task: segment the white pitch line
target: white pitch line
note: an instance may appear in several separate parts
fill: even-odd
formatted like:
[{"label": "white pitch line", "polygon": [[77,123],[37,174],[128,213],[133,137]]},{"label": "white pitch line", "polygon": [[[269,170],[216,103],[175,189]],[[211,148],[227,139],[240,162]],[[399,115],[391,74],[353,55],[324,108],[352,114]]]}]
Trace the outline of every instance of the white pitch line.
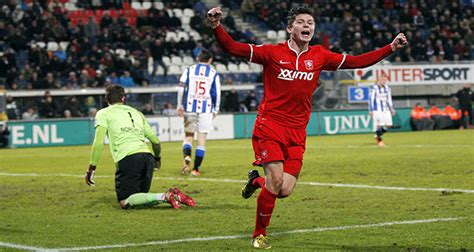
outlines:
[{"label": "white pitch line", "polygon": [[36,251],[51,251],[51,250],[46,248],[36,247],[22,245],[10,243],[2,242],[0,242],[0,249],[1,247],[6,248],[11,248],[19,250]]},{"label": "white pitch line", "polygon": [[[468,189],[440,188],[417,188],[405,187],[383,186],[356,184],[329,183],[311,182],[307,182],[301,181],[297,183],[301,185],[318,186],[345,187],[348,188],[375,189],[384,190],[407,191],[433,191],[440,192],[444,191],[451,192],[474,193],[474,190]],[[156,180],[181,181],[190,181],[207,182],[230,183],[239,183],[241,184],[246,182],[246,180],[220,179],[207,178],[177,177],[159,177],[157,176],[153,178]],[[50,174],[28,173],[0,173],[0,176],[19,177],[74,177],[81,178],[85,175],[65,174]],[[93,177],[97,178],[114,178],[114,176],[108,175],[99,175]]]},{"label": "white pitch line", "polygon": [[[182,243],[192,242],[209,241],[226,240],[246,238],[250,238],[250,235],[232,235],[228,236],[222,236],[200,237],[186,238],[182,239],[170,240],[154,241],[142,243],[115,244],[111,245],[93,246],[82,247],[62,248],[56,248],[51,250],[58,251],[74,251],[91,250],[110,249],[121,248],[136,247],[158,245],[164,245]],[[424,223],[444,222],[461,220],[466,218],[456,217],[451,217],[447,218],[442,218],[418,220],[398,221],[379,223],[360,225],[356,225],[332,227],[327,227],[308,229],[302,229],[287,231],[270,233],[269,236],[278,236],[299,233],[310,233],[330,231],[344,230],[366,228],[381,227],[399,225],[408,225]]]},{"label": "white pitch line", "polygon": [[[386,147],[395,148],[473,148],[473,145],[466,144],[462,144],[456,145],[457,144],[441,145],[433,145],[411,144],[413,145],[407,144],[387,144]],[[345,148],[352,149],[362,148],[365,149],[367,148],[372,149],[382,149],[375,144],[370,144],[361,145],[363,144],[346,145],[317,145],[319,144],[311,145],[306,145],[306,149],[347,149]],[[251,151],[252,145],[244,145],[242,146],[210,146],[205,148],[210,150],[233,149],[250,149]]]},{"label": "white pitch line", "polygon": [[410,191],[435,191],[439,192],[446,191],[453,192],[474,193],[474,190],[464,189],[441,188],[418,188],[402,187],[380,186],[365,185],[357,184],[349,184],[329,183],[307,182],[300,182],[299,184],[311,185],[318,186],[329,186],[338,187],[359,188],[374,189],[389,190]]},{"label": "white pitch line", "polygon": [[[473,145],[422,145],[418,144],[412,145],[405,145],[407,144],[399,145],[395,144],[391,145],[392,144],[387,144],[386,147],[397,148],[458,148],[473,147]],[[328,145],[325,146],[321,145],[309,145],[305,147],[307,148],[317,149],[334,148],[380,148],[380,147],[374,144],[370,144],[370,145]]]}]

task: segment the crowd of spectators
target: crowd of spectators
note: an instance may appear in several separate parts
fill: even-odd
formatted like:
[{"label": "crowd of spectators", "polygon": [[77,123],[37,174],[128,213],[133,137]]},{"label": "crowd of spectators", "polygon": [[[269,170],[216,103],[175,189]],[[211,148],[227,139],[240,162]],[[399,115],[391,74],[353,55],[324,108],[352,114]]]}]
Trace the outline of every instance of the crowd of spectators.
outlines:
[{"label": "crowd of spectators", "polygon": [[[178,1],[165,0],[163,9],[157,9],[153,6],[145,11],[130,8],[130,1],[78,1],[78,7],[90,8],[91,15],[85,23],[83,18],[75,18],[75,11],[68,11],[60,0],[44,1],[24,1],[10,0],[0,7],[0,84],[11,90],[28,89],[46,89],[100,87],[107,83],[120,84],[127,87],[136,86],[145,86],[154,81],[153,76],[157,75],[159,65],[163,70],[166,78],[168,66],[162,62],[162,57],[174,55],[188,56],[193,55],[198,47],[211,48],[215,55],[215,61],[226,63],[230,60],[215,43],[205,18],[206,6],[198,0]],[[196,13],[190,20],[190,27],[200,34],[201,40],[190,39],[186,40],[165,39],[167,32],[182,30],[181,20],[175,16],[170,16],[168,10],[191,8]],[[240,40],[251,42],[251,31],[240,32],[236,29],[234,20],[230,17],[224,22],[232,27],[230,34]],[[38,46],[38,42],[46,44],[52,41],[59,43],[59,47],[54,51]],[[100,20],[95,17],[101,7],[122,8],[119,13],[101,9]],[[148,60],[150,56],[153,60],[153,70],[150,75],[148,71]],[[121,48],[125,53],[120,53]]]},{"label": "crowd of spectators", "polygon": [[474,3],[470,0],[454,0],[450,1],[428,0],[351,0],[347,1],[327,0],[277,0],[273,1],[259,0],[235,0],[221,2],[232,9],[240,9],[244,20],[248,21],[259,22],[262,29],[281,30],[287,28],[286,16],[289,9],[294,5],[303,3],[312,6],[315,11],[317,33],[313,39],[312,44],[322,44],[333,51],[350,53],[356,55],[383,46],[392,41],[395,35],[400,32],[405,32],[410,45],[393,57],[392,61],[410,62],[421,61],[440,62],[447,61],[470,60],[474,59],[474,18],[473,9]]},{"label": "crowd of spectators", "polygon": [[[159,74],[166,77],[168,66],[162,60],[163,56],[179,55],[184,56],[194,55],[199,47],[209,48],[214,52],[214,61],[226,64],[230,62],[239,63],[240,59],[227,56],[214,41],[205,16],[207,8],[200,0],[187,0],[181,1],[163,0],[163,9],[152,8],[144,10],[132,10],[130,0],[78,0],[75,6],[93,14],[86,20],[75,16],[77,12],[66,8],[67,0],[34,1],[30,0],[5,0],[0,7],[0,86],[9,90],[100,88],[110,83],[118,84],[128,87],[153,85],[157,82],[155,76]],[[369,1],[303,0],[296,1],[284,0],[265,1],[261,0],[220,1],[232,11],[226,14],[222,22],[235,40],[253,43],[261,43],[250,29],[240,30],[231,14],[240,12],[246,22],[259,22],[262,29],[285,30],[287,11],[295,4],[305,3],[313,7],[316,14],[317,32],[312,42],[321,44],[336,52],[359,54],[389,43],[395,34],[402,31],[407,35],[411,45],[390,60],[407,62],[422,61],[442,62],[448,60],[468,60],[474,57],[474,19],[472,1],[398,0]],[[181,20],[167,11],[174,9],[191,8],[195,14],[189,21],[189,26],[200,34],[201,39],[180,40],[166,39],[166,33],[183,29]],[[54,117],[75,117],[89,114],[89,109],[73,110],[66,111],[63,106],[77,101],[84,108],[89,97],[65,98],[56,103],[61,105]],[[29,118],[33,116],[48,117],[41,108],[45,104],[38,99],[37,103],[17,105],[16,118]],[[250,102],[239,101],[239,111],[253,110],[255,102],[249,97]],[[54,50],[39,46],[39,42],[47,45],[51,41],[58,42],[58,48]],[[153,59],[153,69],[149,72],[148,65],[149,58]]]}]

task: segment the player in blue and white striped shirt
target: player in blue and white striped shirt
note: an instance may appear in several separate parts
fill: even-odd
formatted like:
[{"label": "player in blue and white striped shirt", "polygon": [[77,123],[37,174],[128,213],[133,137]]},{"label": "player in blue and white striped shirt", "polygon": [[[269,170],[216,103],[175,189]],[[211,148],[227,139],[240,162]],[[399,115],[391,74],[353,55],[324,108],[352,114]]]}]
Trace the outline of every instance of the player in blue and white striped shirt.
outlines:
[{"label": "player in blue and white striped shirt", "polygon": [[188,174],[190,170],[190,166],[192,149],[192,142],[194,137],[194,133],[198,131],[197,141],[197,145],[195,153],[194,167],[190,174],[197,176],[201,175],[199,169],[205,154],[205,146],[207,135],[212,130],[212,121],[218,113],[220,104],[220,87],[221,85],[219,76],[216,70],[210,65],[212,61],[212,55],[208,50],[202,49],[197,58],[198,63],[187,68],[182,74],[178,88],[177,105],[178,115],[184,118],[185,137],[183,143],[183,153],[184,157],[183,166],[181,172],[184,174]]},{"label": "player in blue and white striped shirt", "polygon": [[373,119],[373,123],[376,135],[374,137],[376,140],[378,145],[382,147],[384,146],[382,139],[382,135],[386,132],[387,128],[392,126],[392,116],[395,115],[395,110],[393,107],[393,105],[390,86],[386,85],[387,80],[387,76],[381,76],[378,80],[376,84],[372,87],[369,103],[369,112]]}]

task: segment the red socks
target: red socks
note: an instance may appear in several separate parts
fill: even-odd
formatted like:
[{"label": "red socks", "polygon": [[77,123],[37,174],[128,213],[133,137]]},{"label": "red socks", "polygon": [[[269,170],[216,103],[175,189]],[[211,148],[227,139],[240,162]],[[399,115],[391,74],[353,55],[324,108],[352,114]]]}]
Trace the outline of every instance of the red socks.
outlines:
[{"label": "red socks", "polygon": [[252,185],[256,188],[264,188],[265,186],[265,178],[260,176],[259,177],[255,179],[252,181]]},{"label": "red socks", "polygon": [[[266,227],[269,225],[272,213],[275,206],[277,195],[269,191],[263,186],[262,189],[257,199],[256,225],[253,235],[254,238],[261,234],[266,236]],[[264,183],[265,179],[260,176]],[[259,184],[261,183],[256,182]]]}]

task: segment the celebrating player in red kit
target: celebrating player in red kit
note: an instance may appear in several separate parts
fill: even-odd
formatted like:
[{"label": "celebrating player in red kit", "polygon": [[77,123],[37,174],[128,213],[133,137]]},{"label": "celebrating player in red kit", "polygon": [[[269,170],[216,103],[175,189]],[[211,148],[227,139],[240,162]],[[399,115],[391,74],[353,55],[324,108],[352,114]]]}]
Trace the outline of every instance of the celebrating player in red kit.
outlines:
[{"label": "celebrating player in red kit", "polygon": [[226,32],[219,23],[223,13],[218,6],[208,11],[208,19],[212,27],[215,38],[225,51],[232,55],[245,58],[251,62],[263,65],[263,76],[264,96],[259,108],[253,132],[252,140],[255,157],[254,165],[263,166],[265,173],[265,178],[260,176],[256,170],[249,171],[248,182],[242,190],[242,197],[249,198],[257,188],[262,188],[257,200],[256,224],[252,241],[252,247],[266,249],[271,247],[267,240],[266,229],[270,222],[276,199],[287,197],[292,193],[301,170],[306,138],[306,127],[310,117],[312,106],[312,95],[318,84],[319,75],[322,70],[331,70],[361,68],[371,66],[407,44],[406,37],[401,33],[397,35],[393,42],[380,49],[357,56],[353,56],[333,53],[320,46],[309,46],[309,42],[313,36],[315,28],[315,22],[312,8],[301,6],[289,10],[287,31],[290,35],[290,40],[274,45],[257,45],[235,42]]}]

